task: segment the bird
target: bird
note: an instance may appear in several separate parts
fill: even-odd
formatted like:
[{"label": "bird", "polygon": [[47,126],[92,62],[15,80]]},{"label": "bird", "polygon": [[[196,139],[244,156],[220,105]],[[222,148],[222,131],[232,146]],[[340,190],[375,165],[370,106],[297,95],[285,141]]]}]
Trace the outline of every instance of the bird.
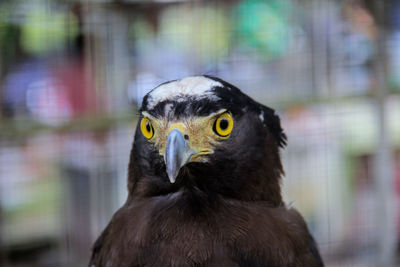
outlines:
[{"label": "bird", "polygon": [[93,246],[88,267],[205,266],[259,266],[324,266],[316,243],[300,213],[294,208],[285,204],[281,192],[281,181],[284,174],[280,153],[287,144],[287,139],[276,112],[271,108],[261,104],[242,92],[239,88],[217,77],[206,75],[187,77],[163,83],[151,90],[144,97],[141,105],[128,167],[127,200],[114,215]]}]

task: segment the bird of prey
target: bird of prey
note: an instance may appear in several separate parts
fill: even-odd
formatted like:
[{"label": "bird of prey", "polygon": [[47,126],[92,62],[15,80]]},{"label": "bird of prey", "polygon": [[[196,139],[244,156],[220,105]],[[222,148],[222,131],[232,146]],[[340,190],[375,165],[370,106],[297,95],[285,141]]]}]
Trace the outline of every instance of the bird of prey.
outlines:
[{"label": "bird of prey", "polygon": [[94,244],[89,267],[206,266],[323,266],[317,247],[301,215],[294,209],[286,206],[281,195],[281,178],[283,171],[279,152],[286,144],[286,138],[275,111],[255,101],[234,86],[218,78],[209,76],[195,76],[163,83],[149,92],[144,98],[130,156],[128,171],[128,196],[126,202],[114,215],[106,228]]}]

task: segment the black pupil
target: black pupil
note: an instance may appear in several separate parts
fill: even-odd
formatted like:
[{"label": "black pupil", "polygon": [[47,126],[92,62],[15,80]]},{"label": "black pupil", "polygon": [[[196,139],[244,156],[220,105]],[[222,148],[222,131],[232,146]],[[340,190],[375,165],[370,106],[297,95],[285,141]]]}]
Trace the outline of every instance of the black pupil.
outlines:
[{"label": "black pupil", "polygon": [[220,121],[220,126],[221,130],[226,130],[228,128],[229,124],[228,120],[226,118],[222,118]]},{"label": "black pupil", "polygon": [[146,130],[147,132],[151,132],[151,127],[149,122],[146,122]]}]

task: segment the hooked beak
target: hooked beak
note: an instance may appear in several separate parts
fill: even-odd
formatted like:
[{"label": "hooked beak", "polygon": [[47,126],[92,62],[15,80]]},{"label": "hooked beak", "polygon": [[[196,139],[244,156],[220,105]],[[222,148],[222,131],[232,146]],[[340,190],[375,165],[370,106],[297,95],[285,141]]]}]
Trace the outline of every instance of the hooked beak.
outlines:
[{"label": "hooked beak", "polygon": [[171,183],[174,183],[177,177],[182,166],[189,162],[191,156],[196,152],[190,148],[188,140],[185,140],[181,132],[177,129],[173,129],[169,134],[167,138],[165,151],[164,154],[164,162],[165,160],[167,174]]}]

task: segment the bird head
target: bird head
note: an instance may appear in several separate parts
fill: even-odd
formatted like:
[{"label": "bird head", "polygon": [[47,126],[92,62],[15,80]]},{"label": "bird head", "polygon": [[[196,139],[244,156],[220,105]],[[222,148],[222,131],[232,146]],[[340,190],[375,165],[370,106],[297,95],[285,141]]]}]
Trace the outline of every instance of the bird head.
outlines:
[{"label": "bird head", "polygon": [[280,204],[280,177],[283,172],[278,149],[286,144],[286,137],[280,125],[280,120],[273,110],[256,102],[234,86],[220,79],[209,76],[195,76],[164,83],[155,88],[144,97],[141,109],[129,166],[129,189],[133,196],[152,196],[173,193],[185,188],[191,188],[211,194],[219,194],[234,198],[252,200],[269,200],[273,203]]}]

